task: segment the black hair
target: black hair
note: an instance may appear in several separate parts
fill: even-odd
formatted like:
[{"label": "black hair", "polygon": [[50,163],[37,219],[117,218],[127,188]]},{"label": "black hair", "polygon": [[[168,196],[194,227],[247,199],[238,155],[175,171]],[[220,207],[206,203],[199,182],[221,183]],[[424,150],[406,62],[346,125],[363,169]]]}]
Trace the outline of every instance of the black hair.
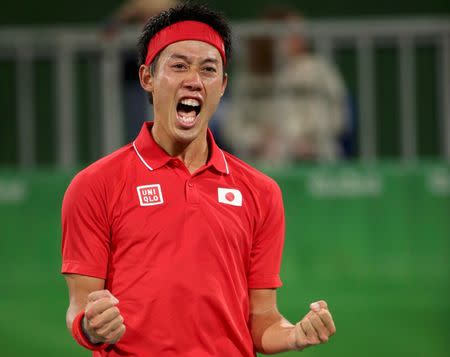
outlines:
[{"label": "black hair", "polygon": [[[230,27],[222,14],[218,12],[209,9],[204,5],[188,2],[161,12],[157,15],[150,18],[144,26],[137,45],[138,53],[138,67],[145,63],[147,52],[148,44],[152,37],[164,28],[181,21],[185,21],[189,20],[202,22],[212,27],[221,37],[224,42],[226,63],[228,64],[231,58],[231,31]],[[152,63],[151,70],[154,70],[154,63],[156,63],[159,56],[156,56]]]}]

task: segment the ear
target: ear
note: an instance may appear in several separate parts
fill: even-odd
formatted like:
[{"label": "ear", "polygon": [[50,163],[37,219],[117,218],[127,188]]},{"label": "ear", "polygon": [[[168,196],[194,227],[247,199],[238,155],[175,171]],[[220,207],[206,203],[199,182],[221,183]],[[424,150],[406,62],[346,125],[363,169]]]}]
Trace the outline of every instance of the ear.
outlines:
[{"label": "ear", "polygon": [[150,66],[141,65],[139,69],[139,76],[141,87],[147,92],[153,93],[153,77],[150,70]]}]

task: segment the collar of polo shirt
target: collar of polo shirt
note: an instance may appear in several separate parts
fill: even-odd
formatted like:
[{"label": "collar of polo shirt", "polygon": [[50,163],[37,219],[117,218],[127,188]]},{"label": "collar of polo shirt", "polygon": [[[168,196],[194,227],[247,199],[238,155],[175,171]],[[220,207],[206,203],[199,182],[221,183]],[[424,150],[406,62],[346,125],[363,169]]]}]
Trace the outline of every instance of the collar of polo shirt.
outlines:
[{"label": "collar of polo shirt", "polygon": [[[139,134],[133,144],[134,149],[140,160],[149,170],[153,171],[166,165],[170,161],[175,158],[169,155],[155,142],[151,133],[153,122],[145,122],[142,127]],[[216,144],[209,128],[207,134],[208,147],[210,155],[206,167],[213,166],[218,171],[224,174],[229,174],[229,168],[224,153]]]}]

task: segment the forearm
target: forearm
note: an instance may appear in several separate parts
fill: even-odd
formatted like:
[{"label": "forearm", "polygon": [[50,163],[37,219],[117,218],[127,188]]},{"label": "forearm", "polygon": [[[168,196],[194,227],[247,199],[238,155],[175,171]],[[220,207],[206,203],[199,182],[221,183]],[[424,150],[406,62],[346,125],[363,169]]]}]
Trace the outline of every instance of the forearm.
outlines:
[{"label": "forearm", "polygon": [[66,315],[66,325],[70,332],[71,328],[72,330],[72,325],[74,320],[79,313],[84,309],[84,306],[80,304],[70,304],[67,310]]},{"label": "forearm", "polygon": [[262,314],[251,316],[251,329],[253,341],[257,352],[265,354],[273,354],[293,350],[295,345],[295,337],[293,337],[294,329],[294,325],[284,318],[279,312],[274,310],[275,311],[269,311]]},{"label": "forearm", "polygon": [[65,278],[68,286],[70,299],[68,308],[66,314],[66,325],[70,332],[72,328],[73,321],[79,313],[85,309],[87,302],[87,298],[90,293],[94,291],[100,290],[104,288],[104,280],[96,278],[84,276],[73,274],[65,274]]},{"label": "forearm", "polygon": [[313,345],[327,342],[330,336],[334,334],[336,330],[332,317],[328,310],[327,304],[323,300],[310,304],[310,310],[301,321],[294,326],[281,315],[278,310],[276,304],[276,290],[272,289],[250,289],[250,329],[253,341],[256,351],[265,354],[273,354],[293,350],[298,351]]}]

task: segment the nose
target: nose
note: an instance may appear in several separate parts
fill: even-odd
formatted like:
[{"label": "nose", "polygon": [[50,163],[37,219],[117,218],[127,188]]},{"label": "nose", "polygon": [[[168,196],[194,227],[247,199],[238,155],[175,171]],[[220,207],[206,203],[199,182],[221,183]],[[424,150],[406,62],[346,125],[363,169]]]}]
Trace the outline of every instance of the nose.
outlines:
[{"label": "nose", "polygon": [[183,86],[187,89],[191,91],[200,91],[202,88],[202,82],[201,77],[198,71],[193,69],[189,71],[183,83]]}]

